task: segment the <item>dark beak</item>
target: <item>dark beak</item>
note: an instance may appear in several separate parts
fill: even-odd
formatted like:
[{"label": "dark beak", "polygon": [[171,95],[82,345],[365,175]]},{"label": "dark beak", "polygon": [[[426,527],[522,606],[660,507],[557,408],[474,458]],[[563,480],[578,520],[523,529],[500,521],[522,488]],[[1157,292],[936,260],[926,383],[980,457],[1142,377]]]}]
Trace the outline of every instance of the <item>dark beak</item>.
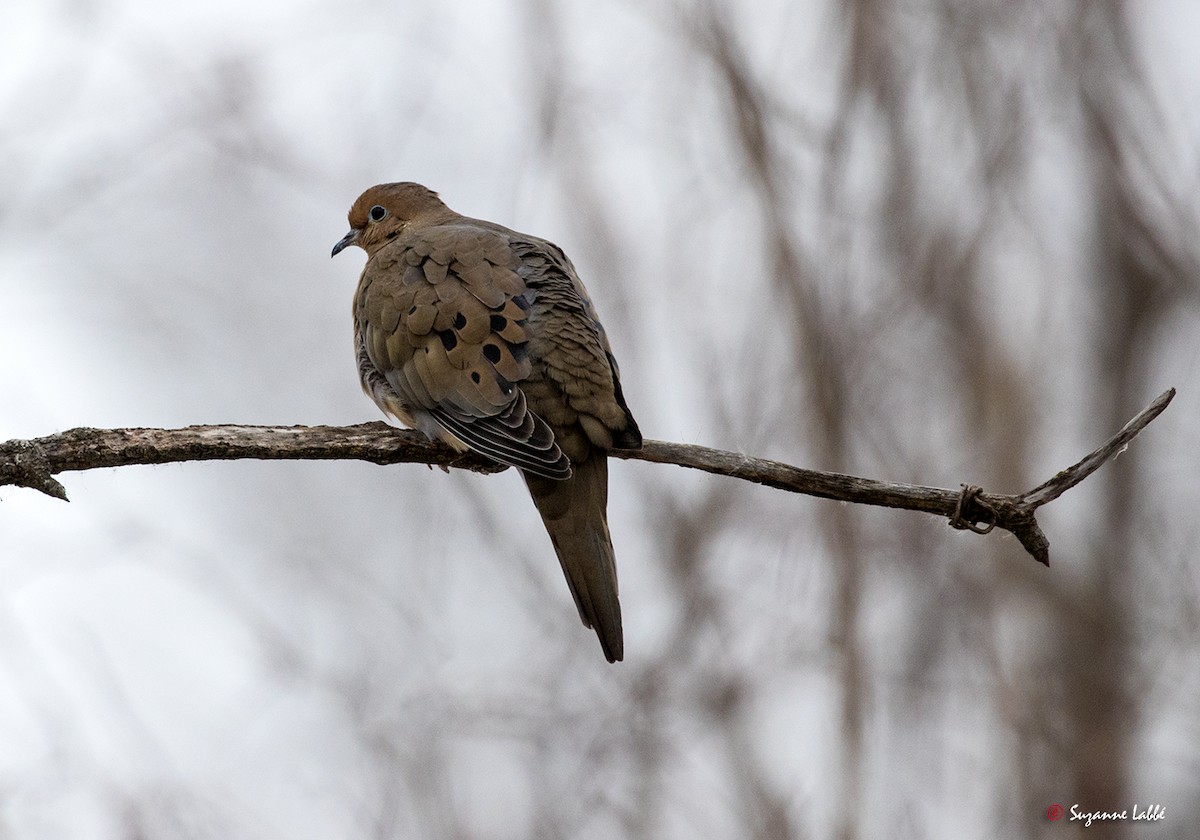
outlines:
[{"label": "dark beak", "polygon": [[347,247],[356,244],[358,234],[358,230],[351,230],[334,246],[331,253],[331,257],[335,256]]}]

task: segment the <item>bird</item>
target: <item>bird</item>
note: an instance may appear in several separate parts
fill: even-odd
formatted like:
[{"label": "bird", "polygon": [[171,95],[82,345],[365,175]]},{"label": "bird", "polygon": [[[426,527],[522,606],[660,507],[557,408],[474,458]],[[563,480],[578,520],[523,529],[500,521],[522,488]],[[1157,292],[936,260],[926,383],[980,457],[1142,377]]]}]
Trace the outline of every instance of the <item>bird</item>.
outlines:
[{"label": "bird", "polygon": [[584,626],[594,629],[608,663],[624,659],[624,645],[616,566],[607,519],[608,451],[641,449],[642,435],[623,394],[617,362],[588,292],[567,255],[550,241],[452,211],[433,190],[411,181],[371,186],[356,199],[348,212],[349,232],[332,248],[332,257],[353,244],[368,255],[353,300],[354,343],[362,389],[386,415],[460,451],[472,451],[519,470],[549,535]]}]

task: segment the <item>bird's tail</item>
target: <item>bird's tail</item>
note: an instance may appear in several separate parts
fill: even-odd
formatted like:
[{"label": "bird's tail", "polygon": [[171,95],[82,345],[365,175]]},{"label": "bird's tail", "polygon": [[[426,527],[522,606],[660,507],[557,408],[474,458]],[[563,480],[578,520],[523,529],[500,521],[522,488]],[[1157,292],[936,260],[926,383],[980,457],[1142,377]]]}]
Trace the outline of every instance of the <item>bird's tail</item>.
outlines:
[{"label": "bird's tail", "polygon": [[588,458],[572,464],[573,474],[567,479],[553,480],[522,473],[554,546],[583,623],[596,632],[607,660],[613,662],[623,659],[623,637],[615,561],[606,516],[607,492],[607,460],[603,453],[593,451]]}]

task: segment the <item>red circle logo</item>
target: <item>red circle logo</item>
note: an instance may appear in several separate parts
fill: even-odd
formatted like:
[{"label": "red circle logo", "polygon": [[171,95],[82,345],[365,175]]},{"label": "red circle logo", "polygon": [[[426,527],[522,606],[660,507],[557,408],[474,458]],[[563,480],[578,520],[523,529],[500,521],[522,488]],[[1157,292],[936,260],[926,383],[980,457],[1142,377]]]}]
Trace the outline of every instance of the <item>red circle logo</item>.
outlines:
[{"label": "red circle logo", "polygon": [[1049,806],[1047,810],[1047,817],[1049,821],[1057,821],[1062,818],[1064,811],[1063,807],[1059,804],[1056,803]]}]

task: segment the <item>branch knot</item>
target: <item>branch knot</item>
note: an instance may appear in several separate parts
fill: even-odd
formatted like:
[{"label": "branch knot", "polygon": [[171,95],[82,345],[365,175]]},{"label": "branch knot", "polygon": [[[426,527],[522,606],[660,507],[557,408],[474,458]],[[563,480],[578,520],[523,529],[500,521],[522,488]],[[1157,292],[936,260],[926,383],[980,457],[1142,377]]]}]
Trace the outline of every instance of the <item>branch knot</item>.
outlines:
[{"label": "branch knot", "polygon": [[[997,521],[996,512],[992,505],[981,497],[982,488],[978,486],[963,484],[961,493],[958,498],[955,510],[949,520],[950,526],[960,530],[969,530],[978,534],[986,534],[993,530]],[[970,515],[970,509],[973,504],[983,512],[984,516]],[[982,526],[976,523],[984,520],[987,524]]]}]

